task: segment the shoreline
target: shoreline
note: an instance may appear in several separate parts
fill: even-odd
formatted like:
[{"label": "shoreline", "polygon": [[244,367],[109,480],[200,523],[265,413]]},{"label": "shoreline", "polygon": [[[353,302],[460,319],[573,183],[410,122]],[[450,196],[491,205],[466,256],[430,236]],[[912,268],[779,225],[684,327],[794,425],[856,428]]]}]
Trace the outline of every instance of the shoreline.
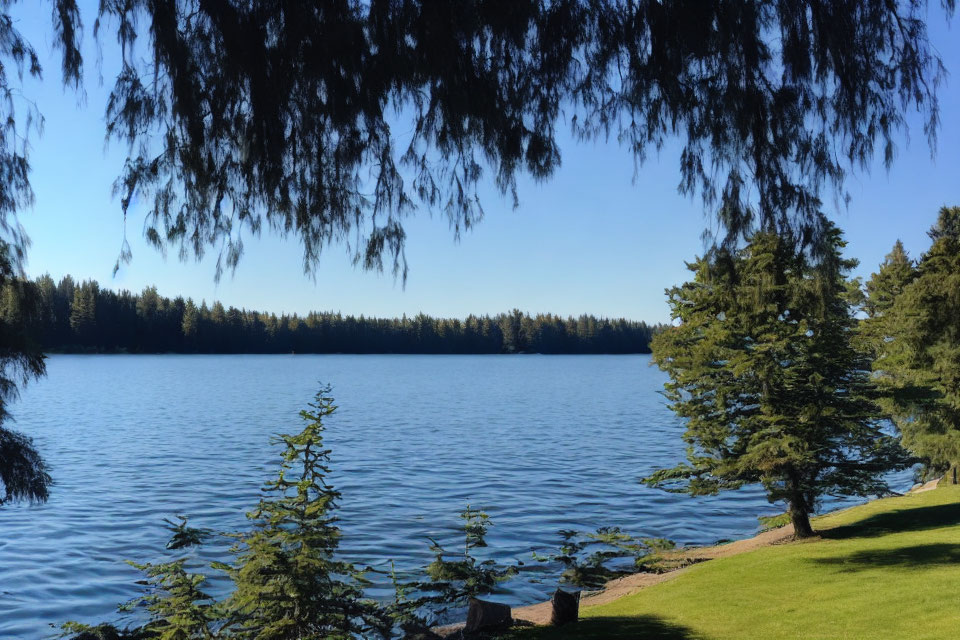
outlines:
[{"label": "shoreline", "polygon": [[[751,537],[720,544],[679,549],[670,552],[664,557],[690,561],[681,567],[660,573],[638,572],[608,581],[602,589],[594,591],[581,591],[580,608],[603,605],[634,594],[648,587],[674,579],[696,564],[715,559],[733,556],[766,547],[789,543],[795,541],[792,523],[787,525],[759,533]],[[552,612],[551,600],[510,608],[515,622],[523,626],[549,626]],[[936,488],[943,478],[938,478],[915,486],[903,495],[926,492]],[[460,630],[465,626],[465,621],[433,628],[434,632],[443,637]],[[840,513],[863,505],[853,505],[821,514],[817,517]],[[816,535],[811,540],[819,539]]]}]

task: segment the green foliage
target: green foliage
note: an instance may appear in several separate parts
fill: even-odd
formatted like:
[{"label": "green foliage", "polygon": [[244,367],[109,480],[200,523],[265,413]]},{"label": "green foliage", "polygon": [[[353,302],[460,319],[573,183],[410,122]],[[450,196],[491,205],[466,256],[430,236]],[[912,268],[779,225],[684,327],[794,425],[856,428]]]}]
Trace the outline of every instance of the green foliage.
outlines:
[{"label": "green foliage", "polygon": [[[33,331],[41,319],[42,291],[38,285],[20,278],[11,247],[0,238],[0,504],[19,501],[43,502],[47,499],[51,480],[45,463],[29,437],[6,427],[10,420],[8,405],[18,397],[20,387],[45,374],[45,361]],[[2,222],[2,205],[0,205],[0,222]],[[5,29],[0,24],[0,34]]]},{"label": "green foliage", "polygon": [[877,319],[882,318],[888,313],[903,290],[916,276],[916,268],[903,246],[901,241],[897,240],[891,251],[885,258],[878,271],[873,274],[865,286],[866,296],[863,307],[869,319]]},{"label": "green foliage", "polygon": [[758,520],[760,524],[760,530],[763,532],[781,528],[791,523],[791,517],[790,513],[784,513],[772,516],[758,516]]},{"label": "green foliage", "polygon": [[402,578],[392,569],[391,576],[395,592],[394,601],[384,608],[394,625],[404,633],[404,637],[431,637],[429,630],[451,608],[466,606],[469,598],[496,592],[500,583],[516,575],[522,564],[504,566],[491,559],[481,560],[473,551],[488,546],[485,539],[488,529],[493,523],[485,512],[468,507],[460,514],[463,543],[457,551],[449,549],[432,537],[430,549],[436,557],[424,570],[429,580],[409,576]]},{"label": "green foliage", "polygon": [[799,239],[819,235],[821,191],[841,193],[846,170],[870,162],[878,151],[890,165],[907,104],[922,112],[931,143],[938,124],[936,89],[945,72],[926,35],[927,2],[920,0],[802,4],[752,1],[675,3],[656,0],[487,1],[277,2],[162,3],[132,0],[100,3],[99,29],[114,28],[125,63],[114,83],[105,116],[108,134],[132,151],[115,186],[125,214],[132,201],[148,203],[147,240],[190,255],[221,247],[217,270],[233,268],[242,257],[244,237],[267,229],[296,236],[304,247],[304,267],[311,270],[325,246],[352,237],[347,249],[358,265],[406,274],[404,220],[418,209],[435,210],[448,218],[456,235],[478,223],[484,214],[478,193],[487,179],[516,203],[517,175],[547,180],[562,163],[558,131],[570,128],[578,140],[620,140],[639,165],[672,138],[680,139],[680,189],[690,195],[699,194],[734,240],[754,223]]},{"label": "green foliage", "polygon": [[464,539],[462,554],[448,550],[437,540],[431,539],[431,550],[435,555],[435,559],[426,568],[426,572],[432,583],[431,588],[442,592],[441,601],[451,604],[462,603],[468,598],[493,592],[498,583],[514,575],[516,571],[513,567],[502,568],[492,559],[480,560],[473,555],[472,550],[487,546],[485,539],[488,528],[492,523],[484,511],[471,509],[469,505],[460,515]]},{"label": "green foliage", "polygon": [[426,617],[428,613],[426,609],[433,600],[428,598],[424,595],[422,582],[402,579],[396,571],[395,564],[391,560],[391,569],[390,576],[394,591],[394,600],[384,607],[384,611],[394,627],[400,630],[405,638],[412,638],[420,634],[429,637],[430,624]]},{"label": "green foliage", "polygon": [[[903,283],[891,303],[886,299],[884,313],[874,331],[874,343],[878,356],[874,364],[878,380],[889,395],[884,405],[901,432],[905,446],[926,461],[932,473],[960,466],[960,332],[957,321],[960,316],[960,207],[945,207],[940,210],[937,222],[929,233],[933,244],[921,257],[914,271],[902,266],[896,282]],[[886,263],[868,285],[879,289],[889,278]]]},{"label": "green foliage", "polygon": [[73,640],[147,640],[151,638],[150,633],[145,628],[129,629],[120,629],[110,624],[88,625],[76,622],[67,622],[59,626],[62,632],[60,637],[69,637]]},{"label": "green foliage", "polygon": [[848,301],[846,272],[856,264],[840,256],[844,243],[837,228],[829,228],[829,245],[816,265],[789,241],[771,233],[757,233],[742,250],[717,250],[689,265],[695,279],[667,292],[675,324],[653,339],[654,361],[671,376],[665,392],[675,414],[687,420],[688,463],[659,471],[645,480],[648,484],[695,495],[709,494],[761,482],[771,502],[786,502],[798,535],[810,535],[809,515],[822,495],[878,495],[887,490],[881,473],[909,464],[895,439],[883,433],[867,356],[852,340],[855,319]]},{"label": "green foliage", "polygon": [[148,621],[137,628],[121,630],[110,624],[103,624],[92,626],[69,621],[60,626],[64,636],[71,636],[72,640],[207,640],[222,636],[215,632],[215,623],[223,618],[216,602],[202,588],[206,580],[205,576],[187,571],[185,558],[158,564],[129,562],[147,576],[145,581],[147,592],[142,596],[120,607],[124,609],[142,608],[147,612]]},{"label": "green foliage", "polygon": [[661,553],[672,549],[676,546],[671,540],[650,538],[638,539],[626,534],[616,527],[600,527],[593,533],[585,533],[572,530],[560,530],[562,541],[558,554],[547,555],[534,554],[534,558],[541,562],[554,562],[562,565],[561,582],[588,588],[600,588],[610,580],[639,570],[644,571],[655,567]]},{"label": "green foliage", "polygon": [[[299,433],[278,435],[273,442],[283,446],[282,463],[277,478],[266,483],[258,507],[247,515],[253,528],[250,532],[234,534],[234,563],[213,563],[212,568],[230,579],[234,590],[220,602],[203,591],[205,576],[186,570],[186,557],[163,563],[131,563],[146,574],[147,594],[127,604],[127,608],[145,608],[149,620],[137,629],[120,631],[108,624],[91,627],[70,622],[63,627],[67,634],[77,634],[73,640],[93,640],[101,635],[108,640],[205,640],[218,637],[242,640],[290,640],[389,637],[393,626],[389,612],[363,597],[363,590],[368,584],[361,571],[336,556],[341,536],[335,515],[339,494],[327,481],[330,450],[323,447],[324,420],[337,411],[328,386],[323,386],[301,416],[305,424]],[[187,526],[187,517],[178,516],[179,522],[166,521],[173,536],[166,549],[180,549],[203,542],[212,532]]]},{"label": "green foliage", "polygon": [[174,550],[202,544],[212,533],[209,529],[197,528],[187,526],[188,517],[181,515],[177,515],[179,522],[175,523],[168,519],[164,519],[173,535],[166,545],[167,550]]},{"label": "green foliage", "polygon": [[335,513],[340,495],[326,480],[330,451],[323,446],[323,420],[336,411],[328,385],[319,391],[309,409],[300,412],[306,426],[298,434],[282,434],[274,441],[284,447],[279,477],[263,486],[264,496],[255,510],[247,515],[253,526],[252,533],[238,535],[237,558],[234,564],[222,567],[234,582],[234,590],[225,603],[231,636],[253,640],[284,640],[292,638],[337,638],[368,637],[383,631],[384,623],[375,604],[363,599],[363,575],[351,564],[334,557],[341,538]]},{"label": "green foliage", "polygon": [[204,575],[188,572],[185,568],[185,559],[158,564],[129,563],[146,574],[150,592],[137,600],[137,605],[146,608],[151,620],[139,630],[142,634],[157,640],[206,640],[215,637],[210,625],[219,618],[215,601],[201,589],[206,579]]},{"label": "green foliage", "polygon": [[386,318],[346,316],[331,312],[311,312],[303,316],[225,308],[220,303],[196,305],[191,299],[160,297],[155,287],[147,287],[139,294],[100,288],[96,281],[75,282],[69,275],[56,284],[48,275],[31,282],[17,280],[5,286],[0,282],[0,300],[15,297],[17,287],[37,291],[35,311],[29,323],[19,325],[33,345],[52,351],[254,353],[502,353],[525,352],[554,353],[649,353],[649,340],[660,327],[643,322],[587,316],[562,318],[552,314],[527,315],[515,309],[505,314],[478,316],[472,315],[462,320],[441,318],[419,314],[413,317]]}]

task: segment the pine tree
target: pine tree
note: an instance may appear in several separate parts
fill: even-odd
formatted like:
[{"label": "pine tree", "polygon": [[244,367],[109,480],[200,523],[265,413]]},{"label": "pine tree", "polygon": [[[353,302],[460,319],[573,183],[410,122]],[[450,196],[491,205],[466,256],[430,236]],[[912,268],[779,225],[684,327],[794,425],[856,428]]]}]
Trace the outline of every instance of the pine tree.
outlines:
[{"label": "pine tree", "polygon": [[45,374],[45,360],[30,330],[40,319],[38,287],[22,279],[11,259],[9,246],[0,239],[0,344],[0,505],[14,501],[46,501],[51,480],[45,463],[30,437],[8,428],[9,404],[18,397],[19,389],[29,381]]},{"label": "pine tree", "polygon": [[695,279],[667,292],[673,318],[680,323],[654,337],[654,360],[671,378],[665,389],[674,412],[687,420],[688,463],[656,472],[646,483],[699,496],[761,482],[771,502],[785,502],[798,537],[813,535],[809,518],[823,494],[872,495],[887,489],[879,474],[908,463],[896,440],[883,433],[869,373],[869,359],[852,344],[853,312],[847,301],[847,273],[856,263],[841,257],[843,242],[840,231],[829,229],[829,251],[816,267],[789,242],[772,233],[756,233],[745,248],[733,251],[717,250],[689,265]]},{"label": "pine tree", "polygon": [[891,309],[895,300],[902,292],[904,288],[913,278],[916,272],[913,262],[905,250],[901,241],[897,240],[891,251],[885,258],[878,271],[872,275],[866,286],[866,300],[864,304],[864,310],[869,318],[876,318],[881,317]]},{"label": "pine tree", "polygon": [[192,344],[196,342],[196,336],[198,325],[200,321],[200,314],[192,299],[188,299],[185,304],[181,326],[182,334],[187,340],[188,344]]},{"label": "pine tree", "polygon": [[70,315],[70,325],[76,337],[83,344],[92,344],[93,334],[96,323],[96,307],[98,288],[97,282],[87,281],[74,289]]},{"label": "pine tree", "polygon": [[960,464],[960,207],[943,207],[929,234],[933,242],[929,250],[922,255],[914,276],[891,305],[885,325],[886,333],[875,366],[881,384],[890,394],[885,406],[902,434],[904,445],[927,462],[929,472],[951,471],[951,481],[957,482],[957,468]]},{"label": "pine tree", "polygon": [[231,637],[254,640],[279,640],[368,637],[387,634],[389,625],[383,622],[375,604],[364,600],[362,574],[351,564],[335,557],[341,537],[335,513],[340,495],[326,480],[330,451],[323,446],[323,420],[336,412],[328,385],[316,394],[314,402],[300,414],[306,425],[298,435],[279,435],[274,442],[284,446],[283,461],[277,480],[266,483],[263,489],[265,494],[256,510],[247,515],[253,524],[253,532],[240,536],[237,561],[233,566],[222,566],[234,581],[235,591],[226,601]]},{"label": "pine tree", "polygon": [[861,306],[867,317],[861,320],[857,326],[856,337],[858,344],[876,356],[883,353],[886,343],[896,329],[892,326],[893,320],[890,314],[896,300],[916,275],[915,263],[910,259],[901,242],[898,239],[891,251],[865,285]]},{"label": "pine tree", "polygon": [[131,564],[145,573],[152,592],[137,602],[148,610],[150,621],[135,633],[134,638],[141,636],[157,640],[205,640],[217,637],[211,629],[211,623],[217,621],[215,602],[202,588],[206,580],[204,575],[187,571],[185,558],[158,564]]}]

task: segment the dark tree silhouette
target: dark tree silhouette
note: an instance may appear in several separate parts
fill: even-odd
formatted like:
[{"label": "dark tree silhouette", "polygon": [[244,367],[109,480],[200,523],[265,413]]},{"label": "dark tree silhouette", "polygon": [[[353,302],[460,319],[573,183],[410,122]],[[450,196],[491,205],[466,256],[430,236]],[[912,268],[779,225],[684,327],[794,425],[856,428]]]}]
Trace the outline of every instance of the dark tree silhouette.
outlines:
[{"label": "dark tree silhouette", "polygon": [[45,373],[44,358],[31,330],[39,321],[39,296],[35,284],[16,278],[13,264],[8,253],[11,247],[0,242],[0,331],[0,505],[12,501],[42,501],[47,498],[50,479],[43,460],[29,437],[8,428],[9,417],[8,410],[9,402],[17,397],[21,385]]},{"label": "dark tree silhouette", "polygon": [[[96,281],[76,282],[68,275],[57,284],[46,274],[32,282],[19,280],[0,285],[0,322],[19,327],[20,343],[29,345],[38,358],[40,350],[66,352],[300,353],[392,353],[477,354],[529,352],[550,354],[623,353],[649,353],[650,340],[660,327],[643,322],[587,316],[562,318],[551,314],[528,315],[516,310],[495,316],[468,316],[465,320],[436,318],[421,313],[412,318],[357,317],[333,312],[311,312],[304,315],[275,314],[202,303],[199,307],[190,299],[162,297],[153,286],[138,294],[101,288]],[[25,292],[31,292],[30,322],[23,321]]]},{"label": "dark tree silhouette", "polygon": [[[561,163],[557,128],[570,125],[578,138],[616,137],[641,162],[670,138],[681,139],[680,191],[701,196],[733,241],[757,225],[810,241],[821,237],[821,196],[825,188],[840,196],[845,172],[872,160],[878,144],[888,165],[907,109],[913,106],[926,117],[925,133],[933,143],[938,119],[936,88],[945,71],[926,38],[926,0],[844,2],[731,0],[720,2],[637,0],[290,1],[126,0],[102,2],[98,29],[117,33],[124,60],[107,108],[108,136],[130,143],[130,157],[117,186],[125,212],[135,198],[150,203],[148,239],[199,255],[210,245],[220,247],[221,267],[235,265],[243,250],[242,233],[269,228],[295,236],[303,243],[305,268],[311,269],[326,243],[352,238],[352,257],[366,268],[382,269],[384,256],[405,275],[403,218],[419,207],[442,210],[458,234],[483,216],[476,189],[488,172],[502,193],[515,197],[518,174],[547,179]],[[941,2],[951,15],[955,0]]]}]

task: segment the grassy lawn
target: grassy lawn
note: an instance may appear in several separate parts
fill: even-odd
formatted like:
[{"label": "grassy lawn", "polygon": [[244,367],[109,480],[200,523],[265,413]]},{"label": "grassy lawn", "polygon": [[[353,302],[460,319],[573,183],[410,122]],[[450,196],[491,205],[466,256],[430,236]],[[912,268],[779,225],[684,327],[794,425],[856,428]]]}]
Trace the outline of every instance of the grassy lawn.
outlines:
[{"label": "grassy lawn", "polygon": [[816,519],[814,525],[822,538],[770,547],[697,565],[669,581],[605,605],[583,608],[581,622],[561,630],[542,629],[518,632],[513,637],[524,640],[573,638],[648,639],[745,639],[749,638],[846,639],[879,638],[894,640],[960,638],[960,487],[948,486],[931,491],[881,500]]}]

